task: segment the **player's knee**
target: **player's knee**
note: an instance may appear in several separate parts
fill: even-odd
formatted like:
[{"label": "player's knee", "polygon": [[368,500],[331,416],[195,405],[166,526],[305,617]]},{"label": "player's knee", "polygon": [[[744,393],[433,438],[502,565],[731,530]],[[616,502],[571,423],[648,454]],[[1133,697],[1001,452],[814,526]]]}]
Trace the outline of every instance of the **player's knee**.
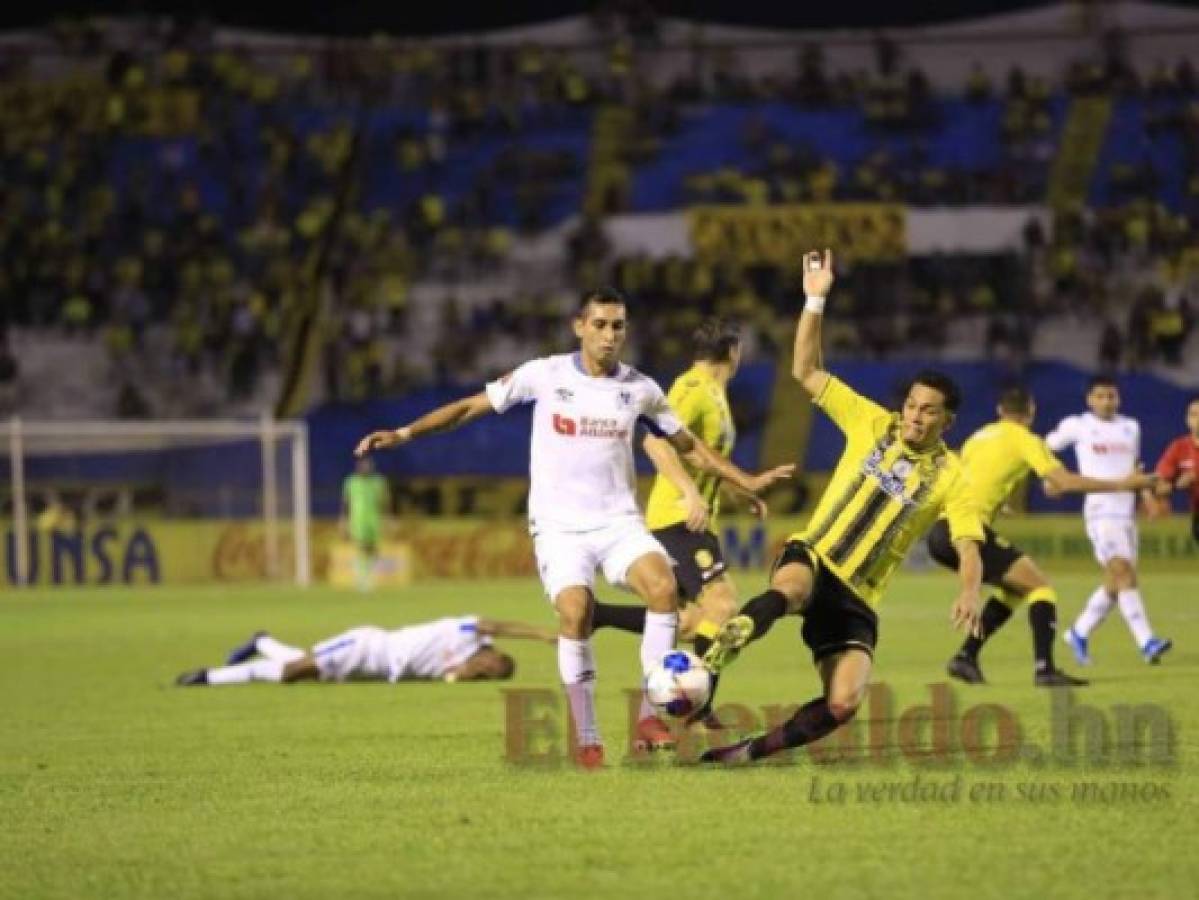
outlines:
[{"label": "player's knee", "polygon": [[1132,586],[1135,580],[1135,571],[1130,562],[1121,558],[1111,559],[1107,567],[1109,575],[1116,588],[1123,589]]},{"label": "player's knee", "polygon": [[565,591],[556,598],[555,604],[562,633],[568,637],[581,638],[585,637],[590,633],[591,611],[590,597],[584,592]]},{"label": "player's knee", "polygon": [[643,585],[646,594],[645,599],[648,607],[655,611],[669,611],[674,609],[678,606],[677,595],[678,588],[674,575],[669,569],[664,572],[652,574],[645,578]]},{"label": "player's knee", "polygon": [[813,580],[813,575],[810,569],[803,565],[793,563],[780,566],[772,575],[770,583],[771,589],[780,593],[785,597],[789,613],[794,613],[800,610],[811,591]]},{"label": "player's knee", "polygon": [[843,724],[853,719],[861,705],[862,697],[860,692],[852,695],[844,695],[829,699],[827,706],[830,713],[838,723]]}]

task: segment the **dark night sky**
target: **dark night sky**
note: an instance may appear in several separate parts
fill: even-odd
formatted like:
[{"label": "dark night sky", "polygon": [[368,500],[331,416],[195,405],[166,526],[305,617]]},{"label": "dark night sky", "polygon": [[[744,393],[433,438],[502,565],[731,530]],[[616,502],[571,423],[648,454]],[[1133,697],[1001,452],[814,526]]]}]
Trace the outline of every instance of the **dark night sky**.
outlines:
[{"label": "dark night sky", "polygon": [[[155,2],[151,0],[109,0],[105,2],[45,2],[4,4],[0,12],[0,29],[35,26],[61,15],[93,14],[116,15],[163,14],[204,15],[221,24],[293,32],[355,34],[384,31],[394,34],[430,34],[483,29],[541,21],[590,10],[595,3],[549,2],[545,0],[478,0],[466,3],[440,3],[423,0],[349,0],[319,3],[288,3],[245,0],[238,2]],[[899,26],[972,17],[1030,8],[1045,4],[1031,0],[927,0],[923,2],[848,0],[830,3],[792,2],[785,0],[741,0],[721,3],[697,1],[667,0],[655,3],[658,12],[732,24],[804,28]],[[1173,0],[1173,5],[1199,7],[1199,0]]]}]

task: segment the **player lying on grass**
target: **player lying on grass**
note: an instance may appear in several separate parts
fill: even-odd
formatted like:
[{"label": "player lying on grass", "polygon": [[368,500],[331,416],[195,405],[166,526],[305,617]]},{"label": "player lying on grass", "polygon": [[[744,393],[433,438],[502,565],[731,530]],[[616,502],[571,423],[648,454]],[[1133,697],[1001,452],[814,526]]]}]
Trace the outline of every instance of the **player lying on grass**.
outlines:
[{"label": "player lying on grass", "polygon": [[349,680],[372,680],[394,682],[408,680],[464,681],[512,678],[516,667],[513,657],[494,648],[493,638],[526,639],[556,643],[557,637],[552,631],[523,623],[497,621],[471,616],[446,618],[392,630],[369,626],[355,628],[323,641],[307,650],[280,642],[265,632],[259,632],[229,653],[225,666],[193,670],[181,674],[175,682],[181,686],[244,684],[255,681],[286,683],[307,680],[342,682]]},{"label": "player lying on grass", "polygon": [[[559,618],[558,666],[576,728],[576,762],[587,769],[603,765],[603,749],[595,708],[596,663],[591,640],[595,572],[599,567],[612,585],[632,589],[648,607],[640,654],[643,671],[647,671],[674,647],[678,622],[677,588],[668,553],[647,528],[636,501],[632,444],[638,425],[665,439],[677,453],[692,454],[702,470],[716,474],[753,494],[792,472],[793,465],[752,476],[707,448],[682,426],[656,382],[619,360],[627,337],[627,301],[618,291],[603,289],[583,294],[573,322],[579,351],[531,360],[474,395],[443,406],[398,429],[372,432],[358,444],[356,455],[398,446],[417,438],[454,429],[490,413],[503,413],[521,404],[533,404],[530,459],[529,524],[542,585]],[[642,747],[670,747],[675,741],[670,730],[643,701],[635,742]]]},{"label": "player lying on grass", "polygon": [[[977,658],[985,642],[1008,621],[1016,605],[1026,600],[1034,650],[1034,685],[1047,687],[1083,685],[1087,682],[1056,669],[1053,650],[1057,619],[1057,594],[1042,571],[1028,555],[994,531],[992,524],[1015,488],[1033,471],[1057,492],[1115,492],[1141,489],[1152,484],[1154,477],[1134,472],[1096,479],[1067,470],[1043,439],[1029,429],[1037,411],[1034,399],[1024,388],[1014,387],[1003,391],[997,408],[998,420],[979,429],[964,443],[960,453],[975,501],[984,522],[985,540],[981,550],[983,581],[999,590],[982,609],[980,635],[970,635],[946,667],[948,675],[968,683],[985,683]],[[950,540],[948,524],[941,518],[927,536],[931,557],[946,568],[957,568],[957,555]]]},{"label": "player lying on grass", "polygon": [[803,284],[807,300],[796,330],[793,375],[846,436],[846,447],[807,528],[789,538],[774,566],[769,589],[748,602],[720,631],[704,660],[714,672],[720,672],[748,642],[763,637],[777,620],[788,614],[803,615],[802,638],[810,649],[823,686],[821,695],[803,705],[793,717],[764,735],[704,753],[706,762],[743,763],[818,740],[853,718],[862,701],[871,675],[878,625],[875,609],[888,582],[914,542],[944,513],[959,560],[960,592],[951,609],[951,623],[970,632],[977,628],[980,602],[982,526],[960,462],[941,437],[952,424],[961,399],[957,386],[943,374],[925,371],[912,380],[899,413],[891,412],[858,393],[820,367],[822,312],[833,281],[832,252],[805,256]]}]

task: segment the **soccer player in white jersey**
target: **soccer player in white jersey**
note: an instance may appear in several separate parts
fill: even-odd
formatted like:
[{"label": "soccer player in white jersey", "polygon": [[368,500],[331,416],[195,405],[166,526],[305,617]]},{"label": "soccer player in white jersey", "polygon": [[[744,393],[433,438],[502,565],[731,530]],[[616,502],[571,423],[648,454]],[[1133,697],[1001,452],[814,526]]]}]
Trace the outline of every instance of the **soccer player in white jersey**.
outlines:
[{"label": "soccer player in white jersey", "polygon": [[[1103,583],[1096,589],[1072,627],[1063,636],[1081,665],[1091,663],[1088,641],[1091,634],[1117,604],[1144,660],[1155,665],[1173,642],[1154,636],[1137,583],[1136,567],[1138,539],[1135,521],[1136,493],[1130,492],[1088,494],[1084,506],[1086,529],[1103,572]],[[1097,375],[1089,384],[1086,400],[1089,412],[1064,418],[1045,440],[1055,452],[1073,446],[1080,474],[1091,478],[1116,479],[1135,473],[1140,459],[1140,426],[1136,420],[1119,414],[1120,395],[1114,379]]]},{"label": "soccer player in white jersey", "polygon": [[[618,360],[627,334],[627,301],[618,291],[603,289],[584,294],[573,321],[579,351],[531,360],[474,395],[446,405],[394,431],[376,431],[360,441],[356,454],[397,446],[424,435],[455,428],[491,412],[502,413],[521,403],[534,403],[531,440],[529,518],[541,582],[559,618],[559,669],[576,727],[576,762],[587,769],[603,765],[603,751],[594,703],[596,667],[591,641],[594,577],[598,566],[611,584],[632,589],[648,606],[640,652],[645,672],[674,647],[678,622],[676,583],[668,554],[649,532],[636,503],[632,441],[639,423],[694,461],[701,470],[712,472],[754,495],[794,469],[787,465],[753,476],[717,455],[683,428],[656,382]],[[644,702],[637,727],[637,745],[653,748],[674,746],[673,735]]]},{"label": "soccer player in white jersey", "polygon": [[523,623],[495,621],[475,616],[442,618],[428,623],[388,630],[372,626],[358,627],[320,642],[308,650],[282,643],[265,632],[259,632],[230,652],[225,666],[193,670],[181,674],[176,681],[179,686],[226,685],[260,682],[288,683],[305,680],[344,682],[350,680],[404,681],[409,680],[464,681],[511,678],[515,671],[515,659],[493,647],[493,638],[529,639],[556,643],[556,636],[552,631]]}]

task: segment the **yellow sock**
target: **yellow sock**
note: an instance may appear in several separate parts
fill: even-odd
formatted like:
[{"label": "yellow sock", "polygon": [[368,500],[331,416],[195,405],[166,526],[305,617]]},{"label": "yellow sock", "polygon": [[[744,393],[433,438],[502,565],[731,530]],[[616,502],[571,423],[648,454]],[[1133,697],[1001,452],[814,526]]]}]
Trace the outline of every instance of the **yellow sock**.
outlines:
[{"label": "yellow sock", "polygon": [[720,630],[720,625],[704,618],[697,626],[695,630],[696,635],[710,639],[714,639]]},{"label": "yellow sock", "polygon": [[1044,602],[1056,604],[1057,600],[1057,595],[1055,590],[1050,586],[1043,586],[1028,593],[1025,598],[1030,605],[1039,602]]}]

